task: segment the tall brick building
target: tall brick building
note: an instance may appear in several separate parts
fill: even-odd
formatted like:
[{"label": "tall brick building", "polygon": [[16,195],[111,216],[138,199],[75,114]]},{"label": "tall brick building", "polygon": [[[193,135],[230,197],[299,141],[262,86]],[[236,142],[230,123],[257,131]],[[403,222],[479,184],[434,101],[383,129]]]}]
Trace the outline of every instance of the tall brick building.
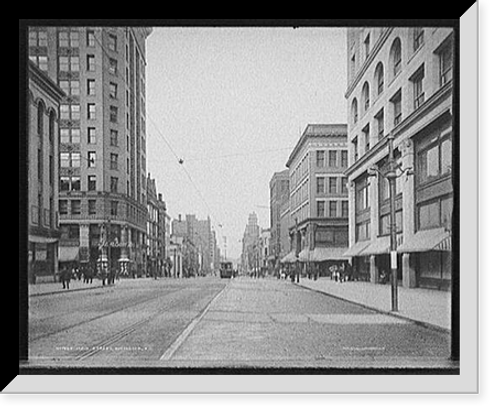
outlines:
[{"label": "tall brick building", "polygon": [[59,261],[97,262],[125,266],[137,274],[146,274],[147,177],[146,170],[146,99],[145,95],[146,39],[152,31],[148,28],[106,27],[30,27],[29,32],[29,59],[51,78],[66,94],[59,107],[59,199],[58,206],[61,234],[59,249]]},{"label": "tall brick building", "polygon": [[398,244],[398,276],[403,286],[449,288],[451,280],[451,220],[453,208],[452,161],[454,135],[453,130],[453,30],[449,28],[416,27],[372,28],[347,28],[348,84],[346,94],[348,113],[349,168],[346,172],[349,182],[350,216],[349,254],[358,277],[377,283],[382,272],[388,272],[389,266],[390,225],[388,180],[382,175],[370,176],[370,168],[374,167],[382,172],[388,157],[389,134],[394,138],[394,155],[402,170],[411,169],[415,175],[402,175],[396,179],[396,228]]}]

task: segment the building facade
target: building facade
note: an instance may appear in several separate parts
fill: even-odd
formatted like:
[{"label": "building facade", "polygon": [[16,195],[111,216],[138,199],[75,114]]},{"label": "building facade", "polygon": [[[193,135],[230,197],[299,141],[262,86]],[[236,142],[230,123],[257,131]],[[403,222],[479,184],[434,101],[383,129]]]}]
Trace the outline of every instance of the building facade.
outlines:
[{"label": "building facade", "polygon": [[186,214],[183,221],[181,214],[177,219],[172,221],[172,229],[171,238],[175,239],[177,242],[182,241],[182,248],[184,264],[183,265],[183,276],[207,275],[215,272],[217,264],[219,260],[217,256],[217,242],[215,237],[215,233],[212,229],[210,216],[205,220],[198,220],[195,215],[190,214]]},{"label": "building facade", "polygon": [[[280,258],[281,259],[290,251],[283,246],[286,241],[282,241],[281,223],[281,217],[282,211],[289,198],[289,173],[287,169],[280,172],[276,172],[271,179],[269,186],[270,188],[270,226],[269,255],[268,259],[270,268],[276,273],[278,272]],[[288,239],[288,235],[285,235],[285,239]]]},{"label": "building facade", "polygon": [[59,105],[64,96],[64,92],[42,71],[30,61],[28,67],[28,135],[27,139],[28,151],[28,251],[29,284],[45,280],[55,280],[58,269],[58,246],[60,235],[57,210],[58,191]]},{"label": "building facade", "polygon": [[289,233],[291,238],[291,251],[283,258],[281,262],[300,262],[302,273],[312,273],[316,275],[328,275],[331,265],[341,265],[345,260],[343,254],[348,245],[348,204],[347,181],[344,172],[348,165],[347,128],[346,124],[315,124],[308,125],[291,154],[286,165],[289,169],[290,175]]},{"label": "building facade", "polygon": [[242,248],[241,261],[242,267],[244,272],[250,273],[255,271],[258,267],[257,258],[258,247],[260,232],[260,228],[258,224],[258,218],[256,213],[252,211],[249,215],[248,221],[246,225],[242,241]]},{"label": "building facade", "polygon": [[147,232],[147,271],[148,275],[155,278],[168,276],[169,268],[169,263],[167,260],[167,211],[166,204],[161,193],[157,194],[155,181],[148,173],[147,184],[147,205],[148,209]]},{"label": "building facade", "polygon": [[452,126],[453,30],[446,28],[397,27],[393,28],[347,28],[348,82],[346,94],[348,114],[349,168],[346,173],[348,177],[350,209],[349,215],[350,247],[347,254],[352,258],[355,273],[361,278],[380,283],[390,271],[390,203],[388,182],[384,174],[387,164],[390,139],[394,147],[393,155],[399,164],[395,198],[398,278],[404,287],[430,287],[449,288],[451,279],[451,221],[453,202],[452,171],[453,133]]},{"label": "building facade", "polygon": [[29,29],[29,59],[51,78],[66,94],[59,107],[59,199],[57,208],[60,220],[61,236],[59,249],[60,261],[93,262],[106,266],[123,267],[138,275],[146,274],[147,222],[146,144],[146,99],[145,95],[146,39],[152,30],[147,28],[105,27],[35,27]]}]

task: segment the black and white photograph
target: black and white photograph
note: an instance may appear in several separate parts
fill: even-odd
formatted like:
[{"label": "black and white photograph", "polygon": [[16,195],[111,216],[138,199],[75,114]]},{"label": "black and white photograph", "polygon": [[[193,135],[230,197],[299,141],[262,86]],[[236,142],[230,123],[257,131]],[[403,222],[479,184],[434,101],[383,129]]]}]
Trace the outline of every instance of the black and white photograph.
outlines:
[{"label": "black and white photograph", "polygon": [[[24,269],[20,270],[21,316],[20,374],[50,374],[289,375],[299,383],[302,375],[441,375],[447,378],[474,373],[475,355],[460,336],[475,324],[476,294],[461,284],[465,277],[475,287],[474,275],[461,273],[461,153],[470,149],[463,144],[460,58],[464,38],[459,19],[311,21],[252,20],[212,22],[129,21],[29,20],[25,25],[25,123],[24,128],[25,208],[19,210],[24,222]],[[465,349],[473,363],[461,363]]]}]

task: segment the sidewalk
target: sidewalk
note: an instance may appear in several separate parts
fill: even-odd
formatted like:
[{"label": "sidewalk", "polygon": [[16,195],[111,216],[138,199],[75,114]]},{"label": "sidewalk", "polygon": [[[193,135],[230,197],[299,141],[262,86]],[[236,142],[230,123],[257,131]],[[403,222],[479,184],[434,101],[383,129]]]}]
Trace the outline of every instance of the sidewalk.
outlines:
[{"label": "sidewalk", "polygon": [[451,292],[416,288],[410,289],[398,286],[398,312],[391,312],[391,286],[362,282],[350,282],[340,283],[327,279],[320,279],[316,281],[307,279],[301,279],[299,285],[313,290],[322,292],[386,313],[449,331],[451,330]]},{"label": "sidewalk", "polygon": [[102,287],[102,281],[99,279],[94,279],[92,283],[85,284],[82,280],[71,280],[70,285],[70,289],[62,289],[62,282],[50,282],[35,284],[28,284],[28,295],[31,296],[59,293],[84,290],[97,288]]}]

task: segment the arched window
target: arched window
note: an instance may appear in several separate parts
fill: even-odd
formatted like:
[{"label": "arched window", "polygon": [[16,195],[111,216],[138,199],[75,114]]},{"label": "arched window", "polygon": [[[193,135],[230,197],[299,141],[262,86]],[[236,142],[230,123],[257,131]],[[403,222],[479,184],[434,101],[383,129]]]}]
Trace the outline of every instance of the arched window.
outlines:
[{"label": "arched window", "polygon": [[37,107],[37,132],[39,136],[43,136],[44,124],[44,118],[43,120],[44,114],[44,105],[42,101],[39,101]]},{"label": "arched window", "polygon": [[370,106],[370,99],[369,86],[368,82],[365,82],[362,89],[362,97],[363,107],[364,111],[367,111]]},{"label": "arched window", "polygon": [[49,121],[49,142],[52,144],[54,140],[56,125],[56,117],[54,109],[50,110]]},{"label": "arched window", "polygon": [[397,76],[401,70],[402,55],[401,50],[401,42],[399,38],[396,38],[393,42],[391,47],[390,56],[390,60],[392,71],[393,78]]},{"label": "arched window", "polygon": [[383,65],[380,61],[376,66],[375,73],[375,83],[377,92],[377,96],[381,95],[384,89],[384,70]]},{"label": "arched window", "polygon": [[353,124],[356,124],[358,120],[358,105],[357,100],[355,97],[352,102],[351,108],[351,112],[352,120]]}]

